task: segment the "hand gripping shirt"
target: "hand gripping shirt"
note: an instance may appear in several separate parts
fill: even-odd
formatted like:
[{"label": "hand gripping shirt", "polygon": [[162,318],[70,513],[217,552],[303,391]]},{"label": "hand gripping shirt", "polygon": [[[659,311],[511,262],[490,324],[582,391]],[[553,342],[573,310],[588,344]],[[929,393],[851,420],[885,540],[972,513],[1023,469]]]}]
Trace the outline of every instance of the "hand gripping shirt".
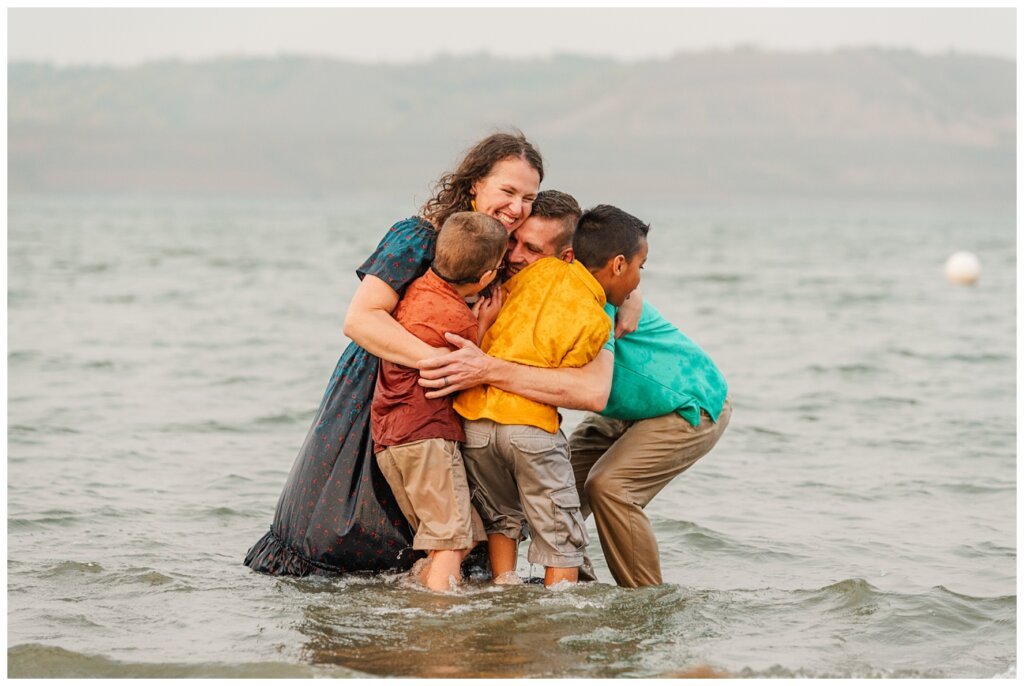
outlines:
[{"label": "hand gripping shirt", "polygon": [[[645,301],[636,331],[621,338],[609,340],[605,347],[615,355],[612,387],[607,405],[600,414],[621,420],[641,420],[676,412],[694,426],[700,425],[700,411],[704,409],[715,422],[724,404],[728,389],[725,379],[708,355],[695,343],[668,321],[651,305]],[[613,319],[617,310],[610,303],[605,309]]]},{"label": "hand gripping shirt", "polygon": [[[526,267],[505,283],[506,299],[495,322],[485,334],[481,346],[483,351],[500,359],[541,368],[582,367],[595,359],[609,338],[611,321],[603,308],[606,301],[602,287],[580,262],[567,263],[555,257],[545,257]],[[498,423],[530,425],[555,434],[559,429],[558,409],[491,386],[481,385],[462,392],[455,401],[455,411],[466,419],[488,418]]]}]

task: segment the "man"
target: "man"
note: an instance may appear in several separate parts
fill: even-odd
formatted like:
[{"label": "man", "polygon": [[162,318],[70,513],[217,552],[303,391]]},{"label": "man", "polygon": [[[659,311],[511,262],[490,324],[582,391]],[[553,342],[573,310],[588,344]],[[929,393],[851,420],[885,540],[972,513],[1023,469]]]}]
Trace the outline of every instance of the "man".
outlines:
[{"label": "man", "polygon": [[[580,369],[541,370],[489,358],[469,342],[449,335],[447,339],[462,349],[420,364],[421,384],[441,389],[443,377],[453,390],[486,383],[561,407],[591,410],[570,438],[571,457],[584,517],[593,511],[602,548],[615,582],[628,588],[662,583],[658,545],[643,509],[667,484],[712,449],[725,430],[731,415],[725,380],[708,356],[648,303],[644,303],[636,332],[610,340],[594,362]],[[592,265],[603,264],[601,241],[592,240],[613,222],[647,230],[646,224],[614,207],[599,206],[581,216],[569,252],[560,244],[565,243],[539,220],[510,249],[510,260],[515,259],[519,269],[544,256],[560,255]],[[448,393],[449,387],[427,395]],[[581,577],[590,576],[585,564]],[[526,229],[533,217],[518,230]],[[615,307],[605,308],[613,316]]]}]

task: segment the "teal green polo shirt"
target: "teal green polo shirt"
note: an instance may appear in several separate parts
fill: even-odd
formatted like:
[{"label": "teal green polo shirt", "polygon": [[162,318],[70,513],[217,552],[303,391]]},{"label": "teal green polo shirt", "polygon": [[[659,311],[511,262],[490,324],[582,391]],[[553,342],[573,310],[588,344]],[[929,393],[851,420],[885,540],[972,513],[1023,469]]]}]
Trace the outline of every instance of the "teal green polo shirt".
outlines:
[{"label": "teal green polo shirt", "polygon": [[[661,315],[652,305],[645,301],[637,330],[619,339],[612,337],[604,347],[614,353],[614,374],[609,400],[601,415],[624,420],[641,420],[677,412],[693,426],[700,425],[700,410],[705,410],[716,422],[725,400],[728,389],[725,379],[711,359],[701,348]],[[609,303],[604,309],[614,321],[617,308]]]}]

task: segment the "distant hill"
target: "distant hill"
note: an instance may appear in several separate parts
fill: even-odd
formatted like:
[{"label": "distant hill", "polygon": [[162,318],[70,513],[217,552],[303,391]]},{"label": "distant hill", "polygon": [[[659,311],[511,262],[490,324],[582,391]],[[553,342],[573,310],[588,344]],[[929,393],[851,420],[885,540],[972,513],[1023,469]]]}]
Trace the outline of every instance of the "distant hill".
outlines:
[{"label": "distant hill", "polygon": [[508,60],[489,56],[445,57],[410,65],[368,65],[316,58],[224,59],[198,63],[154,62],[135,68],[64,68],[16,62],[8,66],[8,180],[10,192],[219,192],[273,194],[328,194],[391,189],[424,198],[431,181],[477,138],[500,127],[517,126],[539,145],[548,166],[547,186],[581,191],[588,197],[751,198],[785,195],[944,198],[1013,202],[1016,186],[1016,66],[1014,61],[957,54],[925,56],[913,52],[869,49],[816,53],[785,53],[741,49],[681,54],[667,60],[631,63],[567,56],[541,60]]}]

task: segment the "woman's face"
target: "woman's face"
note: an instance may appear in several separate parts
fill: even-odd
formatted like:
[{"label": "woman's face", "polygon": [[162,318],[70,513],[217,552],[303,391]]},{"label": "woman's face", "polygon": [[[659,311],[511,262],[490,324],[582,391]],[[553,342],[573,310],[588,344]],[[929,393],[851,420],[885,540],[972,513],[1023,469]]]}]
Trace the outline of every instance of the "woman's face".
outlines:
[{"label": "woman's face", "polygon": [[471,191],[474,196],[476,210],[487,214],[499,220],[509,233],[521,226],[530,214],[533,202],[539,189],[540,177],[536,169],[521,157],[509,157],[495,163],[487,176],[473,184]]}]

